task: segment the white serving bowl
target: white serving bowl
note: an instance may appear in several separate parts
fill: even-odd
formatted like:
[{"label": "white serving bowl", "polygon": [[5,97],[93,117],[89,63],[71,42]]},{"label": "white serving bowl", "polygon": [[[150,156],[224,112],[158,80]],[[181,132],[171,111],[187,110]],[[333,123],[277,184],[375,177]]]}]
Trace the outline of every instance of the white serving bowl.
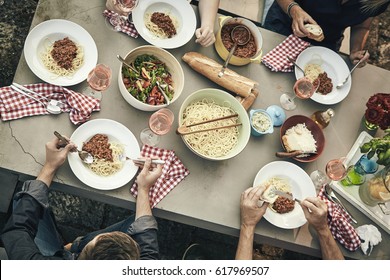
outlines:
[{"label": "white serving bowl", "polygon": [[184,142],[190,150],[199,156],[206,159],[217,161],[225,160],[233,157],[239,154],[246,146],[249,140],[250,136],[250,124],[248,115],[244,107],[240,104],[238,100],[228,93],[224,91],[216,89],[210,88],[206,88],[194,92],[187,97],[183,102],[179,110],[178,121],[180,127],[183,123],[183,113],[187,106],[197,101],[200,101],[205,99],[209,100],[213,100],[217,104],[223,106],[229,104],[232,109],[238,114],[239,122],[243,124],[238,127],[239,133],[239,137],[237,145],[227,154],[224,156],[216,158],[217,157],[211,157],[201,154],[192,148],[187,142],[183,135],[182,138]]},{"label": "white serving bowl", "polygon": [[[173,82],[174,92],[174,96],[170,103],[172,104],[174,102],[179,98],[182,92],[184,85],[184,75],[183,70],[180,64],[175,57],[165,50],[155,46],[147,45],[138,47],[129,52],[124,58],[127,63],[133,62],[138,55],[146,54],[153,55],[166,64],[167,67],[172,76]],[[152,105],[144,103],[140,101],[131,95],[127,90],[123,82],[122,75],[122,71],[123,63],[121,63],[119,68],[118,81],[120,91],[123,97],[129,104],[138,109],[144,111],[157,111],[157,110],[167,106],[166,104],[160,105]]]}]

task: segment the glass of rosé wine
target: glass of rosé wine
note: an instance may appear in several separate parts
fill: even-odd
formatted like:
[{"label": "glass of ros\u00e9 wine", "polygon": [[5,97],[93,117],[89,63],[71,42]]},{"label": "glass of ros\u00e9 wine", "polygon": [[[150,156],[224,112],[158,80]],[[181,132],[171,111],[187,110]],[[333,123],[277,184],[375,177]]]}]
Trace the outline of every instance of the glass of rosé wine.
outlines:
[{"label": "glass of ros\u00e9 wine", "polygon": [[161,136],[167,134],[170,130],[172,126],[174,119],[174,115],[172,111],[166,108],[162,108],[152,114],[149,119],[149,127],[141,131],[140,138],[142,143],[151,146],[156,146],[160,142]]},{"label": "glass of ros\u00e9 wine", "polygon": [[319,170],[316,170],[311,173],[310,176],[316,188],[318,195],[318,192],[324,184],[328,184],[331,180],[335,181],[339,181],[343,179],[347,174],[347,169],[345,163],[346,157],[342,157],[338,159],[333,159],[329,161],[326,165],[325,169],[325,173]]},{"label": "glass of ros\u00e9 wine", "polygon": [[86,88],[83,92],[84,95],[92,97],[97,99],[100,100],[102,99],[102,91],[106,90],[110,85],[111,82],[112,72],[111,68],[109,66],[102,64],[98,64],[92,69],[88,75],[87,80],[89,87]]},{"label": "glass of ros\u00e9 wine", "polygon": [[319,79],[314,80],[314,82],[311,82],[310,79],[306,78],[307,77],[302,77],[296,81],[293,87],[294,92],[293,96],[289,94],[285,93],[281,95],[280,100],[281,106],[286,110],[294,110],[297,106],[294,100],[297,97],[301,99],[307,99],[311,97],[316,91],[317,90],[320,83]]},{"label": "glass of ros\u00e9 wine", "polygon": [[111,0],[109,8],[113,11],[116,12],[108,20],[111,26],[111,30],[117,31],[118,32],[122,31],[126,24],[126,20],[127,22],[131,16],[132,11],[137,7],[139,0]]}]

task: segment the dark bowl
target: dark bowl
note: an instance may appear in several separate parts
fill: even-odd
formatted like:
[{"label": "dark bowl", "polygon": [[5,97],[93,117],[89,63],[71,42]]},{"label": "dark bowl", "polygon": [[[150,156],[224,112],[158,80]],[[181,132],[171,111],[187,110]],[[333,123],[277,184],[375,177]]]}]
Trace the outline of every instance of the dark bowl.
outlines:
[{"label": "dark bowl", "polygon": [[325,138],[322,130],[313,120],[308,117],[301,115],[294,115],[285,120],[281,128],[280,133],[280,140],[283,148],[286,150],[281,137],[285,134],[288,129],[300,123],[304,123],[311,132],[313,136],[316,141],[317,149],[317,154],[313,154],[309,156],[305,157],[294,157],[292,158],[300,162],[311,162],[315,160],[322,154],[325,144]]}]

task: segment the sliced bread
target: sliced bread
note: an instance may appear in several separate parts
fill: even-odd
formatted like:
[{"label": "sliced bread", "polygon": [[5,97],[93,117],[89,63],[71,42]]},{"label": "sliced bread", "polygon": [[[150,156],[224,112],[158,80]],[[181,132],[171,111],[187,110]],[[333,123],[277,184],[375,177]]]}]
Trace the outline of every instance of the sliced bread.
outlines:
[{"label": "sliced bread", "polygon": [[319,25],[313,24],[305,24],[305,28],[310,32],[310,36],[309,34],[308,38],[318,41],[322,41],[324,39],[324,35],[322,29]]}]

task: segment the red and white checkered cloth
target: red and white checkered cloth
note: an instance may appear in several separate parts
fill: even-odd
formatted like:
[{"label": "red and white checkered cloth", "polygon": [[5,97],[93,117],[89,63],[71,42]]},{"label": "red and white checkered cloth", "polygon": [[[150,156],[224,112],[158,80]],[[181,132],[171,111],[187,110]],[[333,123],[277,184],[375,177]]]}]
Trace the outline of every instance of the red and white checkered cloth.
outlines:
[{"label": "red and white checkered cloth", "polygon": [[357,232],[351,223],[352,221],[350,215],[342,209],[339,205],[328,200],[325,194],[325,184],[319,192],[318,197],[322,199],[327,205],[328,209],[328,225],[333,236],[337,240],[347,249],[351,251],[357,250],[361,245],[361,241]]},{"label": "red and white checkered cloth", "polygon": [[[61,108],[62,112],[69,112],[69,117],[73,124],[77,125],[86,122],[90,118],[92,111],[100,111],[100,101],[96,99],[68,89],[60,86],[42,83],[37,84],[33,84],[25,85],[25,87],[50,99],[53,99],[62,102]],[[0,116],[2,121],[6,121],[30,116],[51,114],[40,103],[32,99],[13,90],[10,86],[0,88]],[[48,103],[45,99],[33,94],[29,94],[43,101],[44,105]]]},{"label": "red and white checkered cloth", "polygon": [[[175,154],[174,150],[168,150],[150,146],[144,145],[141,151],[141,157],[156,157],[161,159],[165,161],[165,163],[162,170],[162,174],[151,188],[149,192],[149,197],[151,208],[154,208],[167,194],[189,174],[189,171]],[[134,183],[130,190],[133,196],[136,197],[138,192],[137,191],[137,183]]]},{"label": "red and white checkered cloth", "polygon": [[293,72],[293,65],[287,58],[287,56],[296,61],[297,56],[311,44],[303,40],[293,34],[291,34],[282,42],[263,57],[262,62],[265,65],[273,71],[278,72]]},{"label": "red and white checkered cloth", "polygon": [[[121,26],[121,32],[122,32],[134,38],[138,38],[139,34],[136,29],[133,23],[131,23],[127,20],[125,20],[123,26]],[[114,25],[111,19],[113,15],[117,15],[118,14],[114,12],[106,9],[103,13],[103,15],[107,18],[111,25],[115,26]]]}]

